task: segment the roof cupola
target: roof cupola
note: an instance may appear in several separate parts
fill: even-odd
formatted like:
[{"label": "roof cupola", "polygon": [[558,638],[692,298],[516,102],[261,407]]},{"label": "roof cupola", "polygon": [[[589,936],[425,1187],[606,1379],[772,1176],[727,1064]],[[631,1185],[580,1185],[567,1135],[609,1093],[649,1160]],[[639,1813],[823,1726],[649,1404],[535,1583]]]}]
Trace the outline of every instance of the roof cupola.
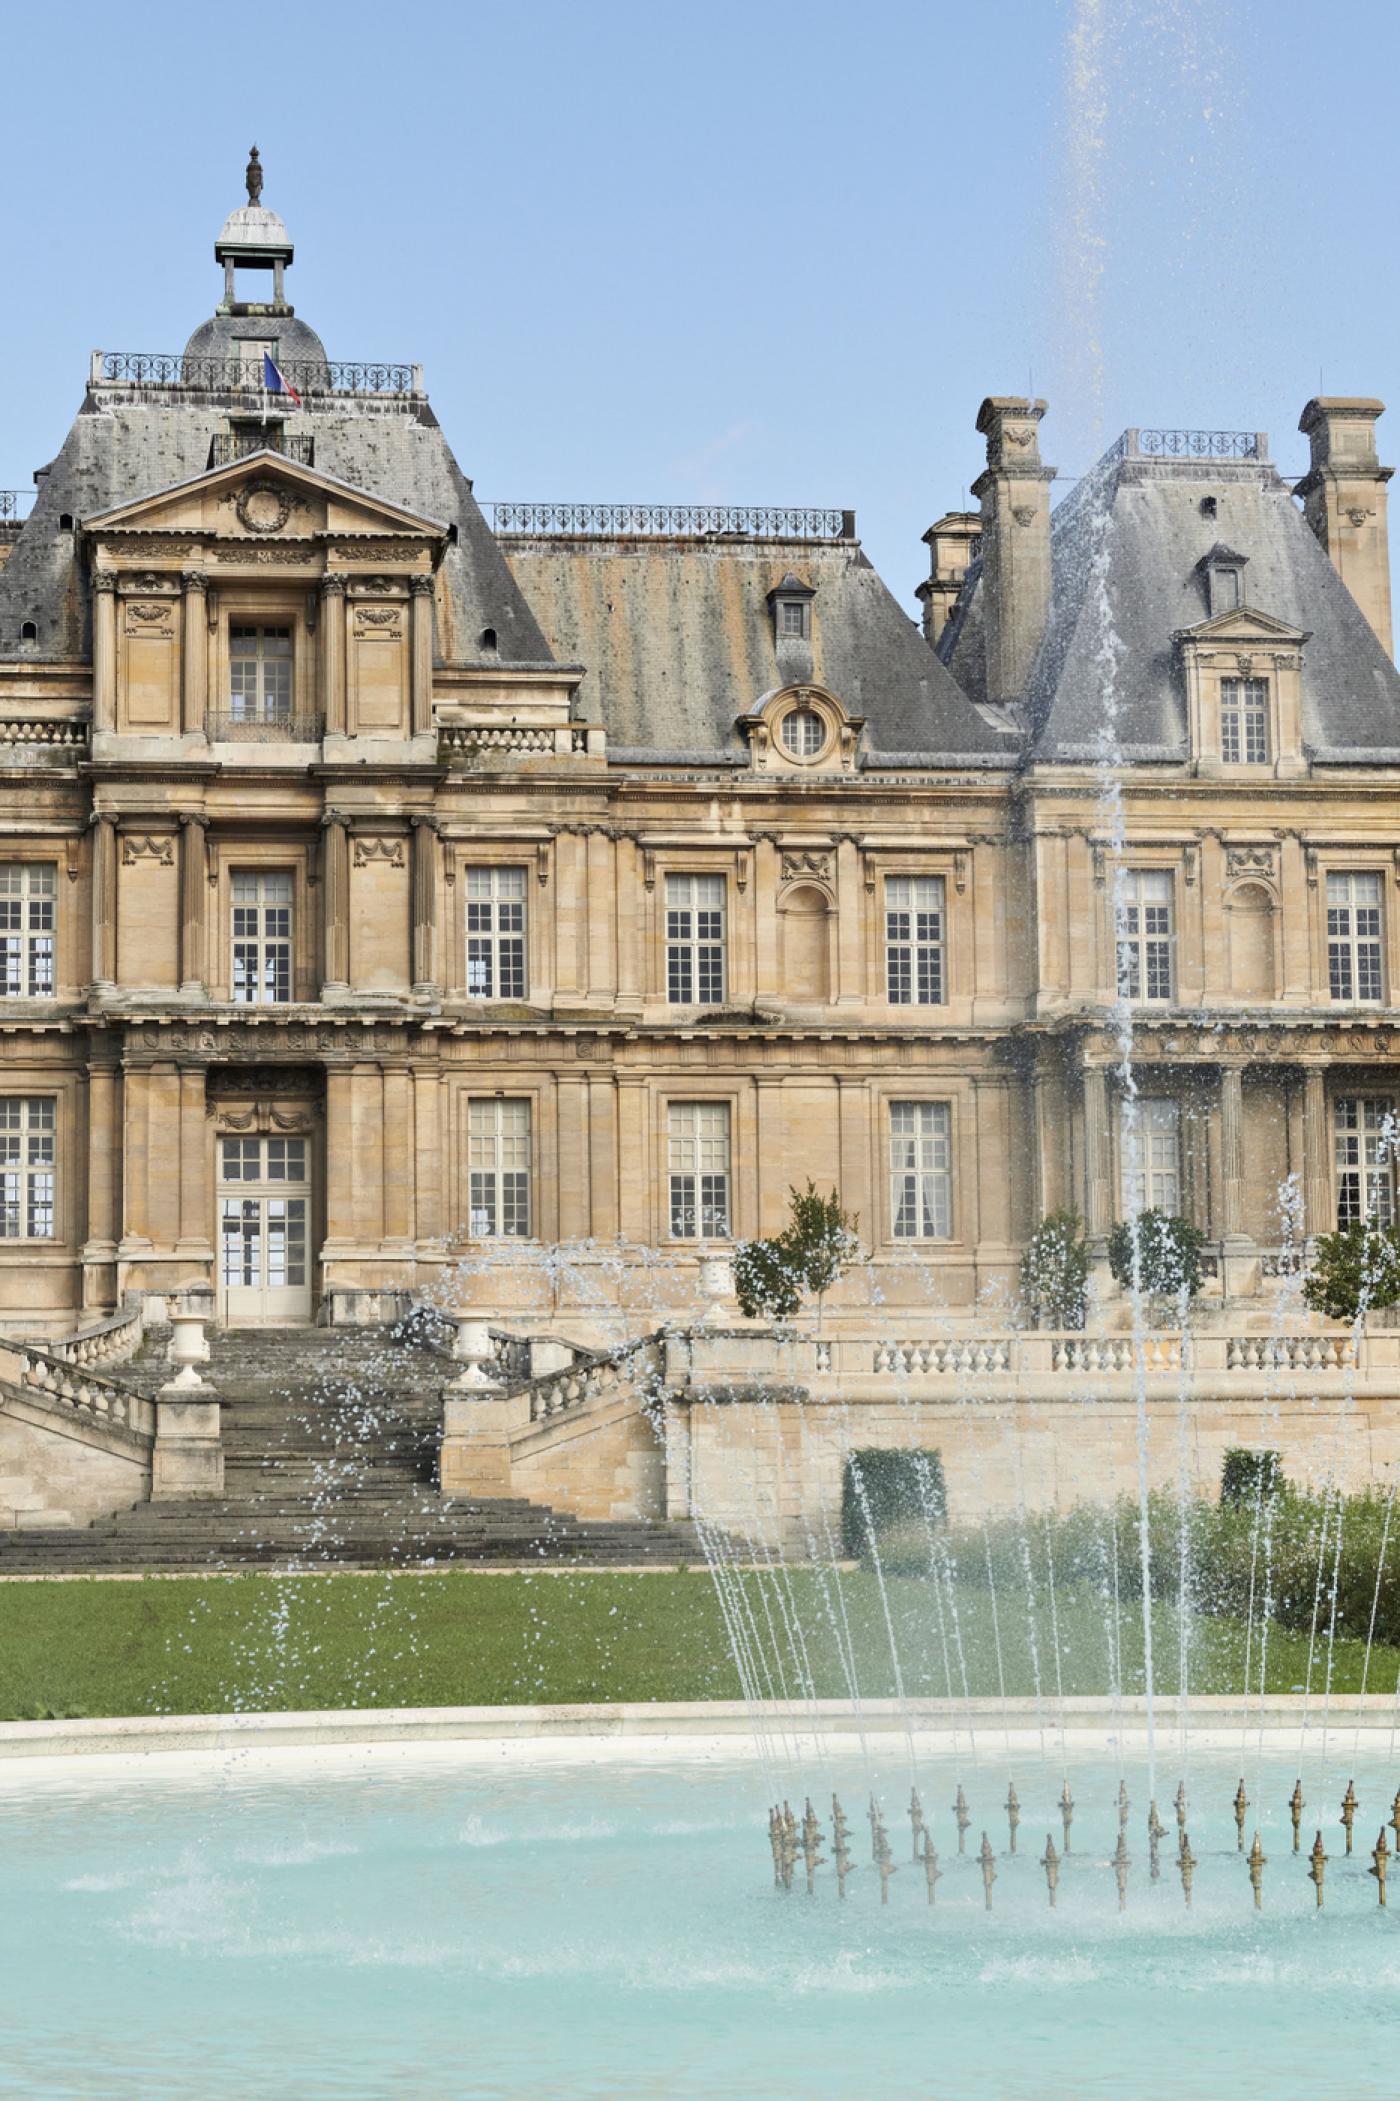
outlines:
[{"label": "roof cupola", "polygon": [[[245,173],[247,201],[229,215],[215,244],[215,259],[225,267],[225,293],[219,312],[233,314],[257,312],[291,313],[285,301],[284,271],[293,261],[294,249],[283,220],[260,202],[264,178],[257,145],[253,144]],[[239,301],[237,271],[272,272],[272,301]]]}]

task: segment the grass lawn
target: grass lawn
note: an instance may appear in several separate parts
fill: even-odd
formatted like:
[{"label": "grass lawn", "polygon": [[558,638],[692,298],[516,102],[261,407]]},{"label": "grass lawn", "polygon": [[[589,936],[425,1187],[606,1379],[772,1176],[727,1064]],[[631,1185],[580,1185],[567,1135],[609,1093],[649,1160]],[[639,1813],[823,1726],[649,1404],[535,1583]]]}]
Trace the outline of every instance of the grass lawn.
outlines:
[{"label": "grass lawn", "polygon": [[[0,1582],[0,1719],[362,1706],[726,1699],[742,1694],[715,1589],[706,1573],[462,1573],[422,1575],[248,1576],[172,1580]],[[884,1611],[874,1578],[795,1571],[784,1582],[750,1575],[732,1609],[747,1618],[751,1653],[763,1652],[762,1691],[802,1695],[809,1678],[819,1696],[848,1696],[841,1647],[857,1656],[860,1694],[884,1697],[896,1691]],[[1000,1596],[1001,1671],[987,1592],[969,1586],[958,1601],[968,1691],[984,1695],[1031,1694],[1036,1675],[1024,1600]],[[893,1579],[889,1601],[907,1693],[945,1694],[949,1685],[933,1594],[921,1580]],[[1102,1598],[1082,1592],[1059,1597],[1060,1691],[1099,1695],[1110,1687],[1109,1638],[1114,1620]],[[1245,1629],[1236,1621],[1203,1618],[1195,1623],[1189,1650],[1193,1691],[1238,1694],[1245,1687]],[[1268,1690],[1302,1690],[1308,1679],[1308,1639],[1274,1629],[1267,1644]],[[1125,1603],[1118,1620],[1122,1690],[1142,1691],[1142,1629],[1137,1606]],[[1155,1679],[1160,1693],[1175,1694],[1178,1683],[1176,1615],[1163,1606],[1154,1623]],[[1338,1642],[1332,1661],[1334,1690],[1360,1689],[1363,1644]],[[1042,1600],[1035,1628],[1042,1688],[1052,1697],[1058,1687],[1048,1615]],[[1377,1648],[1371,1658],[1368,1691],[1395,1692],[1400,1651]],[[1327,1671],[1326,1638],[1319,1636],[1312,1663],[1311,1690],[1322,1693]],[[1251,1686],[1258,1689],[1258,1630],[1252,1646]],[[954,1657],[954,1691],[964,1682]]]}]

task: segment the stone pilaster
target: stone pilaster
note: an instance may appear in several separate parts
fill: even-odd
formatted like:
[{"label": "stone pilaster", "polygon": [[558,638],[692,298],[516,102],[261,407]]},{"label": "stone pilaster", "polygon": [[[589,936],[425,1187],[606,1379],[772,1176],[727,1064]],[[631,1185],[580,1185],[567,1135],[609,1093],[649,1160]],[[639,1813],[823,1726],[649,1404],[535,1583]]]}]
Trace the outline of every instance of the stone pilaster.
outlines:
[{"label": "stone pilaster", "polygon": [[321,700],[327,734],[344,734],[346,728],[345,579],[338,574],[327,574],[321,581],[321,611],[319,627]]},{"label": "stone pilaster", "polygon": [[91,970],[92,990],[98,995],[109,994],[115,990],[117,851],[117,830],[115,817],[98,812],[92,819],[91,938]]},{"label": "stone pilaster", "polygon": [[440,989],[436,968],[438,830],[436,820],[430,816],[416,814],[411,817],[412,835],[412,977],[414,994],[426,997],[436,996]]},{"label": "stone pilaster", "polygon": [[1336,1225],[1332,1180],[1332,1135],[1324,1064],[1305,1067],[1303,1086],[1304,1211],[1305,1232],[1309,1238],[1333,1231]]},{"label": "stone pilaster", "polygon": [[83,1301],[85,1312],[116,1307],[115,1257],[119,1228],[116,1202],[120,1161],[118,1069],[106,1056],[99,1056],[91,1063],[88,1074],[87,1179],[87,1235],[82,1252],[83,1276]]},{"label": "stone pilaster", "polygon": [[204,733],[206,725],[207,695],[208,643],[206,632],[207,578],[203,572],[192,570],[183,573],[182,660],[182,717],[185,734]]},{"label": "stone pilaster", "polygon": [[1227,1239],[1237,1239],[1244,1236],[1244,1153],[1242,1071],[1237,1065],[1223,1065],[1219,1074],[1219,1100],[1222,1204],[1221,1233]]},{"label": "stone pilaster", "polygon": [[1110,1110],[1105,1069],[1091,1065],[1083,1071],[1083,1125],[1086,1229],[1090,1240],[1103,1243],[1112,1224]]},{"label": "stone pilaster", "polygon": [[181,993],[202,997],[205,991],[206,971],[206,918],[207,872],[206,833],[209,819],[201,813],[182,813],[180,817],[181,837]]},{"label": "stone pilaster", "polygon": [[323,996],[345,993],[349,988],[349,847],[348,824],[342,812],[327,812],[322,820],[323,838],[321,881],[323,920],[322,934],[323,956]]},{"label": "stone pilaster", "polygon": [[116,707],[116,667],[117,651],[116,606],[117,578],[113,572],[97,571],[92,580],[93,597],[92,634],[93,668],[93,727],[95,732],[109,732],[115,729]]},{"label": "stone pilaster", "polygon": [[411,733],[416,736],[430,733],[432,729],[432,681],[434,638],[433,577],[416,575],[409,578],[411,597]]}]

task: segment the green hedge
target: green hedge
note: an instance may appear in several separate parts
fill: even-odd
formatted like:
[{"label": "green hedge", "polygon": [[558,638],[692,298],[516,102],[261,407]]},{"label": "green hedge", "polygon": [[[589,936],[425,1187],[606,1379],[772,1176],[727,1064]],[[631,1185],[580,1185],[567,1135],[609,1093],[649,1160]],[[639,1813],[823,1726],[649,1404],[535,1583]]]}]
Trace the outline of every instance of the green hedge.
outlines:
[{"label": "green hedge", "polygon": [[848,1558],[863,1559],[905,1530],[926,1532],[929,1522],[941,1522],[946,1514],[946,1489],[940,1451],[907,1447],[854,1449],[847,1456],[843,1473],[841,1519],[843,1547]]},{"label": "green hedge", "polygon": [[1277,1450],[1231,1447],[1225,1452],[1222,1467],[1220,1499],[1223,1504],[1252,1508],[1262,1499],[1275,1496],[1284,1486],[1281,1457]]}]

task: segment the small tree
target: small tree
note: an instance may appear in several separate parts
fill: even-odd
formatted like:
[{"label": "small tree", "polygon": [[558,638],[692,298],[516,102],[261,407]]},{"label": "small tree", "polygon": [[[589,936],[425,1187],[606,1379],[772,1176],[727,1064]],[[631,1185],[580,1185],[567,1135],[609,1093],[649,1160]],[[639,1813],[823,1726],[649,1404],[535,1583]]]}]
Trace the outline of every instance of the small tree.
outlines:
[{"label": "small tree", "polygon": [[1206,1235],[1183,1218],[1151,1209],[1139,1213],[1132,1221],[1117,1223],[1108,1237],[1108,1257],[1111,1274],[1120,1285],[1128,1289],[1136,1282],[1145,1293],[1175,1297],[1184,1291],[1192,1299],[1199,1290],[1202,1278],[1201,1255]]},{"label": "small tree", "polygon": [[1354,1321],[1364,1309],[1387,1307],[1400,1303],[1400,1229],[1356,1222],[1334,1233],[1319,1236],[1312,1268],[1304,1280],[1303,1293],[1307,1306],[1335,1320]]},{"label": "small tree", "polygon": [[852,1559],[865,1559],[874,1548],[884,1548],[905,1535],[900,1544],[908,1544],[909,1537],[926,1540],[929,1524],[942,1524],[946,1516],[946,1486],[940,1450],[915,1448],[865,1448],[852,1450],[846,1458],[842,1483],[841,1528],[844,1552]]},{"label": "small tree", "polygon": [[769,1239],[738,1242],[733,1259],[736,1291],[743,1314],[785,1318],[797,1311],[805,1294],[815,1294],[820,1305],[825,1292],[850,1265],[863,1257],[856,1214],[844,1211],[834,1188],[824,1197],[809,1178],[805,1192],[790,1188],[790,1223],[782,1234]]},{"label": "small tree", "polygon": [[1028,1245],[1020,1267],[1023,1298],[1039,1326],[1055,1329],[1082,1329],[1085,1321],[1090,1260],[1079,1215],[1071,1210],[1049,1213],[1037,1228]]},{"label": "small tree", "polygon": [[1248,1508],[1279,1495],[1284,1485],[1281,1456],[1277,1449],[1254,1449],[1233,1447],[1226,1450],[1223,1458],[1220,1497],[1221,1505]]}]

